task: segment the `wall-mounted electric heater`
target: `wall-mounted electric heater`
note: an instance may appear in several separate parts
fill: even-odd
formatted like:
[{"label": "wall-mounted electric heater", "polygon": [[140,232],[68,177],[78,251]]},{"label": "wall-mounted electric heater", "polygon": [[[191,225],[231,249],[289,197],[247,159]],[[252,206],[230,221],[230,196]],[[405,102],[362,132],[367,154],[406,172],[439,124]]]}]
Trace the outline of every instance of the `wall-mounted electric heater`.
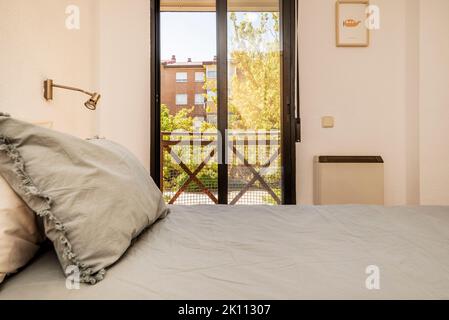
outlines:
[{"label": "wall-mounted electric heater", "polygon": [[381,156],[316,156],[314,163],[314,201],[315,205],[341,205],[350,204],[373,205],[384,205],[384,162]]}]

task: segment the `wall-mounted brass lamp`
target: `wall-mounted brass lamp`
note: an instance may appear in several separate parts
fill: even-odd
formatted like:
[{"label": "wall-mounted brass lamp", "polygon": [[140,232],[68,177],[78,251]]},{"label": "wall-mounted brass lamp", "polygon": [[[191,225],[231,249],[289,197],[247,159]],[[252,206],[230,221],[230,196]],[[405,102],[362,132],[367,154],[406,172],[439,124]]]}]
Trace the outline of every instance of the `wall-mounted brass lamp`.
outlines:
[{"label": "wall-mounted brass lamp", "polygon": [[54,84],[52,79],[48,79],[44,81],[44,98],[48,101],[53,99],[53,88],[58,88],[75,91],[81,92],[90,96],[89,100],[84,103],[85,107],[90,110],[96,110],[98,101],[101,97],[101,95],[97,93],[91,93],[78,88],[71,87],[60,85]]}]

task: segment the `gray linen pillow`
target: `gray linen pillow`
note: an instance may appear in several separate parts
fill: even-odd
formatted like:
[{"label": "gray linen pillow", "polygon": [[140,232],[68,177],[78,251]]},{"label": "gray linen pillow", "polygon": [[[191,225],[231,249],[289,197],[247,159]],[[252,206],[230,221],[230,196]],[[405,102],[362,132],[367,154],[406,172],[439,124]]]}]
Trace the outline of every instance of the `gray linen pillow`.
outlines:
[{"label": "gray linen pillow", "polygon": [[125,252],[132,242],[143,230],[168,213],[161,193],[143,166],[125,148],[106,140],[95,140],[87,141],[17,120],[0,113],[0,173],[22,199],[42,220],[46,236],[52,241],[65,274],[70,275],[75,267],[79,269],[81,282],[94,284],[104,278],[105,268],[116,262]]}]

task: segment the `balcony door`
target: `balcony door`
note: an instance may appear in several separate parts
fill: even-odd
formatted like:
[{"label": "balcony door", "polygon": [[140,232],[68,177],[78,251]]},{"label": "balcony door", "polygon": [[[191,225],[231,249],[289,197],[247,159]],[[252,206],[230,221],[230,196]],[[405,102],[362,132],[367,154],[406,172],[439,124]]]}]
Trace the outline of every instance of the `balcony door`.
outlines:
[{"label": "balcony door", "polygon": [[295,204],[295,145],[294,66],[294,18],[295,6],[293,0],[215,0],[186,1],[182,0],[153,0],[151,16],[152,54],[152,129],[151,145],[152,151],[151,174],[162,190],[166,202],[170,204],[191,205],[201,204],[266,205]]}]

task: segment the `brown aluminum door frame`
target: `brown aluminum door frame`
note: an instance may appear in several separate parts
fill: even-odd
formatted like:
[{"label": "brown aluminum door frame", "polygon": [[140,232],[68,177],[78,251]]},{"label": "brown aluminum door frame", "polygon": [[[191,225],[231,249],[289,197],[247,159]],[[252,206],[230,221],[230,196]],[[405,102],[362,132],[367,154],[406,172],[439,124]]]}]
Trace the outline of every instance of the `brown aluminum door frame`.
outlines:
[{"label": "brown aluminum door frame", "polygon": [[[283,165],[282,176],[282,196],[283,204],[296,204],[296,146],[295,139],[296,135],[295,100],[295,16],[296,9],[295,0],[279,0],[281,5],[280,11],[282,27],[281,35],[282,41],[282,111],[281,120],[282,142],[282,161]],[[218,105],[226,107],[218,107],[218,130],[221,134],[223,147],[221,151],[218,172],[218,199],[220,204],[228,204],[228,166],[226,162],[226,138],[225,134],[228,124],[228,115],[227,108],[228,92],[227,88],[228,84],[227,55],[228,48],[227,37],[227,0],[216,0],[217,30],[217,75]],[[151,0],[151,11],[150,15],[151,35],[151,138],[151,161],[150,168],[151,176],[159,187],[161,178],[160,157],[160,73],[160,0]]]}]

